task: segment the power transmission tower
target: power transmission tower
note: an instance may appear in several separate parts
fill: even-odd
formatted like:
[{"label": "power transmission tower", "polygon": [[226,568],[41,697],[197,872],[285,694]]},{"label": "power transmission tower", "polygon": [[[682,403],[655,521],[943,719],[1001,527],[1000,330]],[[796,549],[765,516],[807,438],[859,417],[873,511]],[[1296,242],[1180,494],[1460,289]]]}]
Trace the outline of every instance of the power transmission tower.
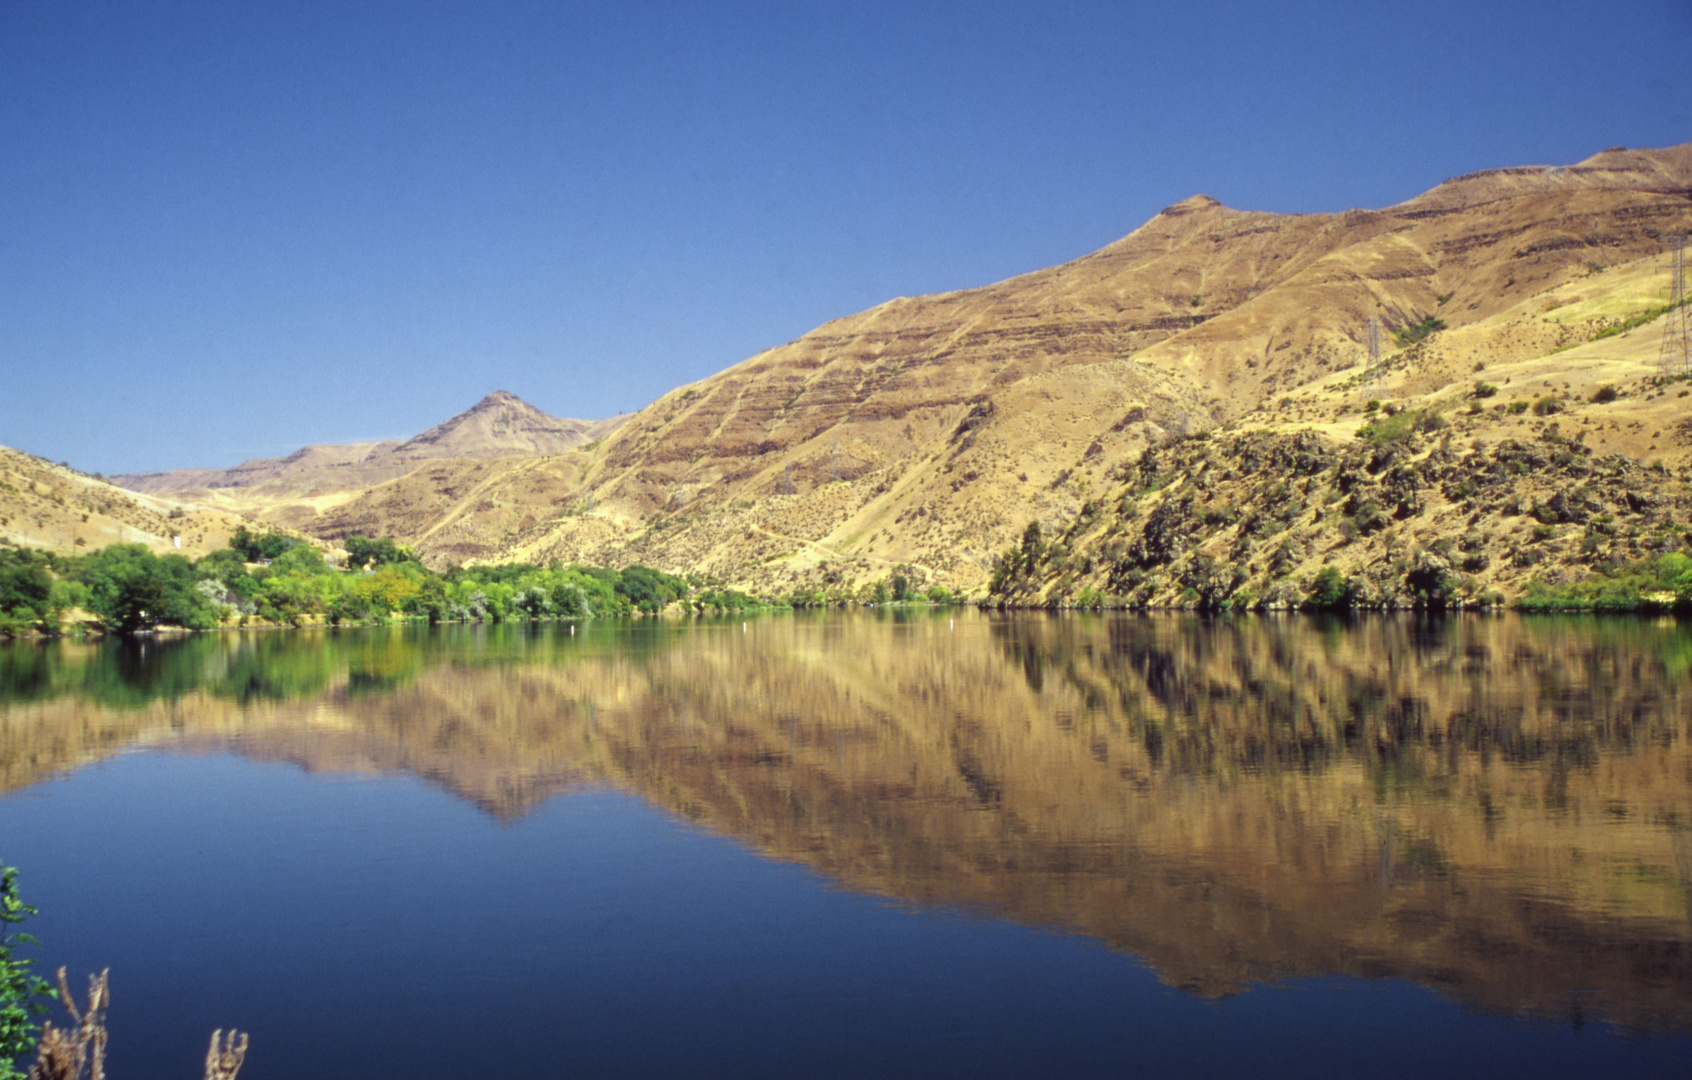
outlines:
[{"label": "power transmission tower", "polygon": [[1367,356],[1363,378],[1363,385],[1366,397],[1377,389],[1383,374],[1380,352],[1380,324],[1378,316],[1371,315],[1369,319],[1367,331]]},{"label": "power transmission tower", "polygon": [[790,461],[786,466],[784,472],[784,477],[781,489],[781,494],[788,495],[796,494],[792,476],[793,466]]},{"label": "power transmission tower", "polygon": [[1664,318],[1663,336],[1658,359],[1659,376],[1665,379],[1692,374],[1692,321],[1687,306],[1686,281],[1686,235],[1672,237],[1673,251],[1669,300],[1669,309]]},{"label": "power transmission tower", "polygon": [[831,478],[834,482],[840,480],[840,448],[839,439],[834,439],[832,449],[832,461]]}]

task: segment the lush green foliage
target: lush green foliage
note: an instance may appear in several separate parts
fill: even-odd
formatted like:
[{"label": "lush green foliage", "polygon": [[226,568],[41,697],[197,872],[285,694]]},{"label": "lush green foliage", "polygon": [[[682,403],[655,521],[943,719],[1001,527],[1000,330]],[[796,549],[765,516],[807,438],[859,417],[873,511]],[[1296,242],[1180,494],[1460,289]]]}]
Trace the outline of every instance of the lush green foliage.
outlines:
[{"label": "lush green foliage", "polygon": [[1305,607],[1316,610],[1343,610],[1352,606],[1355,592],[1354,584],[1334,567],[1329,566],[1322,569],[1313,580],[1306,594]]},{"label": "lush green foliage", "polygon": [[47,1011],[43,1000],[54,996],[46,981],[31,973],[32,960],[15,957],[18,944],[36,944],[30,935],[10,930],[37,910],[21,901],[16,884],[17,870],[0,864],[0,1080],[22,1080],[25,1074],[16,1069],[16,1060],[32,1051],[40,1030],[33,1018]]},{"label": "lush green foliage", "polygon": [[192,562],[180,555],[156,556],[140,544],[117,544],[62,562],[65,578],[85,586],[84,607],[101,617],[108,627],[130,632],[159,624],[168,624],[197,629],[211,628],[218,623],[218,612],[208,597],[196,587],[200,578]]},{"label": "lush green foliage", "polygon": [[1548,612],[1564,611],[1639,612],[1673,610],[1692,611],[1692,558],[1677,551],[1602,573],[1596,573],[1574,582],[1554,585],[1539,580],[1532,583],[1518,602],[1518,607],[1525,611]]},{"label": "lush green foliage", "polygon": [[278,533],[272,533],[261,535],[251,533],[244,527],[238,527],[231,536],[228,546],[248,562],[257,562],[275,559],[298,544],[298,541]]},{"label": "lush green foliage", "polygon": [[53,584],[44,559],[28,551],[0,550],[0,633],[16,633],[27,630],[41,619],[50,609]]},{"label": "lush green foliage", "polygon": [[[688,580],[639,564],[622,570],[575,565],[504,565],[431,571],[392,539],[348,538],[346,568],[331,566],[318,548],[273,534],[257,535],[242,529],[232,537],[231,546],[193,562],[177,554],[155,555],[141,545],[114,545],[86,555],[62,556],[0,548],[0,637],[57,627],[63,614],[77,608],[111,631],[134,632],[164,625],[198,629],[257,620],[280,624],[373,622],[401,619],[433,622],[568,619],[658,612],[673,607],[695,612],[740,612],[774,605],[701,576]],[[882,588],[901,599],[920,598],[908,574],[896,573]]]},{"label": "lush green foliage", "polygon": [[398,545],[390,538],[371,538],[355,534],[345,540],[344,545],[347,555],[347,566],[351,569],[392,565],[416,560],[410,549]]}]

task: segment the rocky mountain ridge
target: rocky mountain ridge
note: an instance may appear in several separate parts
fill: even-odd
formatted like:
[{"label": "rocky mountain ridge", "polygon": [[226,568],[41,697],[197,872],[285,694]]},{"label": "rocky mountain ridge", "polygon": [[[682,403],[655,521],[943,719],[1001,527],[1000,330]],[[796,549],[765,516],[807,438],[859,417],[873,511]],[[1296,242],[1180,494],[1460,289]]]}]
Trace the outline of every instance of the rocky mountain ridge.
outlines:
[{"label": "rocky mountain ridge", "polygon": [[557,455],[606,436],[626,418],[586,421],[552,417],[503,389],[487,395],[470,408],[410,439],[348,444],[314,444],[281,458],[253,459],[229,469],[193,469],[113,477],[113,482],[134,492],[171,495],[213,505],[274,523],[309,527],[320,513],[358,492],[405,475],[426,464],[448,461],[484,461]]},{"label": "rocky mountain ridge", "polygon": [[[1142,454],[1210,436],[1206,459],[1228,454],[1248,434],[1322,439],[1334,461],[1358,454],[1359,430],[1390,415],[1439,416],[1443,435],[1397,420],[1399,457],[1460,438],[1456,468],[1493,468],[1504,443],[1556,445],[1577,435],[1582,461],[1621,455],[1640,467],[1660,458],[1666,503],[1650,529],[1685,525],[1678,488],[1691,446],[1683,401],[1656,384],[1668,238],[1692,229],[1692,144],[1660,150],[1607,150],[1576,165],[1502,168],[1458,177],[1392,208],[1298,215],[1236,210],[1200,195],[1175,203],[1124,238],[1080,259],[981,288],[895,300],[827,324],[599,427],[553,432],[499,395],[408,443],[313,448],[225,479],[240,486],[192,488],[193,498],[335,539],[359,532],[412,543],[431,563],[562,559],[702,572],[759,592],[851,592],[894,571],[982,596],[1030,522],[1076,541],[1107,507],[1151,505],[1129,488]],[[1396,505],[1392,524],[1351,538],[1340,519],[1275,552],[1202,544],[1187,554],[1255,563],[1244,589],[1259,597],[1337,562],[1362,572],[1414,558],[1452,527],[1454,503],[1442,494]],[[1504,509],[1543,496],[1516,457],[1487,514],[1463,525],[1484,537],[1488,564],[1471,583],[1474,596],[1520,588],[1522,520]],[[1115,547],[1096,537],[1071,551],[1092,568],[1052,570],[1024,599],[1061,600],[1069,589],[1120,587]],[[1169,603],[1197,588],[1171,563],[1165,586],[1147,595]],[[1552,548],[1554,568],[1572,568],[1592,554]],[[1598,496],[1612,518],[1625,490]],[[1369,359],[1370,320],[1377,323],[1380,354]],[[1242,489],[1229,496],[1238,509],[1260,497]],[[1176,491],[1202,476],[1168,474]],[[1349,517],[1366,508],[1345,491]]]},{"label": "rocky mountain ridge", "polygon": [[[853,589],[896,568],[961,589],[986,591],[996,560],[1032,521],[1062,533],[1092,504],[1122,500],[1121,476],[1147,450],[1202,433],[1307,432],[1340,448],[1355,442],[1370,397],[1397,411],[1436,410],[1471,444],[1542,438],[1546,414],[1526,411],[1548,393],[1569,423],[1586,428],[1588,454],[1663,459],[1676,476],[1687,455],[1679,399],[1662,400],[1654,387],[1659,323],[1619,332],[1666,298],[1665,240],[1692,225],[1692,145],[1657,151],[1606,151],[1576,166],[1503,169],[1457,178],[1393,208],[1295,216],[1233,210],[1201,195],[1173,205],[1123,239],[1079,260],[980,289],[897,300],[840,320],[659,399],[596,448],[508,478],[415,474],[338,507],[340,529],[398,520],[443,558],[632,561],[710,573],[767,591]],[[1331,548],[1318,544],[1286,574],[1306,579],[1325,563]],[[1371,366],[1366,344],[1371,317],[1381,325],[1381,358]],[[1435,540],[1409,527],[1393,535],[1410,547]],[[544,494],[548,509],[516,494],[522,485]],[[482,510],[466,512],[461,493],[473,486]],[[1477,582],[1483,590],[1517,584],[1493,574]],[[1618,395],[1599,407],[1590,397],[1607,385]],[[1422,519],[1428,531],[1450,524],[1436,514]],[[1487,379],[1497,400],[1473,397]],[[1388,559],[1381,545],[1352,550]],[[1497,546],[1496,566],[1516,557]]]}]

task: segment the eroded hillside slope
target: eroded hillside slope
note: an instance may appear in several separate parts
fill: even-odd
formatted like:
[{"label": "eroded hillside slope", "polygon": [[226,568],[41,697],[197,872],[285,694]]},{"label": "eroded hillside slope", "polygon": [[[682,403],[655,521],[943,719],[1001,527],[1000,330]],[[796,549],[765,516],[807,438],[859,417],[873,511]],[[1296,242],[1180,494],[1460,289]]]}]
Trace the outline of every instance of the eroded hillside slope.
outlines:
[{"label": "eroded hillside slope", "polygon": [[62,464],[55,464],[19,451],[0,447],[0,543],[69,552],[95,549],[115,543],[141,543],[158,552],[177,550],[196,557],[225,546],[229,535],[244,522],[236,515],[167,498],[133,493]]},{"label": "eroded hillside slope", "polygon": [[[417,519],[403,535],[437,558],[645,560],[673,570],[703,570],[762,589],[851,587],[905,564],[917,578],[984,590],[996,556],[1032,521],[1064,530],[1089,502],[1114,495],[1122,469],[1148,448],[1198,432],[1306,429],[1343,444],[1355,437],[1365,393],[1408,407],[1453,402],[1478,376],[1510,371],[1560,389],[1600,379],[1630,386],[1587,441],[1633,457],[1649,452],[1662,407],[1647,404],[1642,381],[1656,372],[1648,327],[1594,350],[1556,352],[1663,300],[1668,276],[1659,269],[1665,238],[1692,225],[1692,146],[1660,151],[1608,151],[1575,167],[1510,169],[1460,178],[1388,210],[1293,216],[1237,211],[1200,196],[1171,207],[1121,241],[1077,261],[977,290],[897,300],[826,326],[653,403],[592,451],[572,451],[547,467],[542,508],[526,502],[514,485],[538,483],[526,472],[475,490],[485,518],[473,529],[447,525],[476,515],[442,491],[470,487],[451,470],[410,475],[349,502],[340,513],[369,527],[384,520],[383,507],[408,506]],[[1519,434],[1521,416],[1486,409],[1463,428],[1465,437],[1494,443]],[[1369,317],[1385,325],[1383,378],[1361,387]],[[1446,327],[1407,348],[1391,336],[1431,314]],[[1666,436],[1656,452],[1678,465],[1680,445]]]},{"label": "eroded hillside slope", "polygon": [[[604,437],[622,423],[625,417],[588,421],[552,417],[507,391],[495,391],[465,411],[408,440],[308,446],[286,457],[251,460],[231,469],[194,469],[113,477],[113,482],[133,492],[173,495],[279,524],[306,528],[336,539],[335,527],[317,524],[318,517],[372,486],[404,476],[422,466],[448,461],[471,463],[552,456]],[[397,522],[377,531],[390,532],[404,526]]]}]

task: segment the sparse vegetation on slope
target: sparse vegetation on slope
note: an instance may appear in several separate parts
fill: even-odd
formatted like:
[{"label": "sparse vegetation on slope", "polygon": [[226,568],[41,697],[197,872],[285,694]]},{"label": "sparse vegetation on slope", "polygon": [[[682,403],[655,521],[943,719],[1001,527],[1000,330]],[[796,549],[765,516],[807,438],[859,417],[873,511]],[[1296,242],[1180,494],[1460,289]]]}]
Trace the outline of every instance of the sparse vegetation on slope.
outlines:
[{"label": "sparse vegetation on slope", "polygon": [[[870,596],[902,572],[915,591],[1049,601],[1045,566],[1009,573],[994,563],[1033,520],[1051,537],[1085,515],[1109,518],[1123,472],[1146,453],[1212,434],[1219,467],[1245,436],[1308,433],[1340,457],[1380,453],[1452,434],[1458,448],[1449,468],[1493,467],[1464,448],[1547,444],[1543,429],[1554,417],[1589,461],[1659,462],[1677,478],[1692,446],[1682,395],[1692,388],[1657,384],[1657,337],[1645,327],[1667,302],[1663,239],[1692,227],[1692,147],[1606,153],[1565,169],[1517,168],[1458,177],[1409,202],[1377,211],[1278,216],[1230,209],[1199,195],[1168,207],[1139,230],[1082,259],[978,289],[895,300],[820,328],[686,388],[678,388],[612,431],[554,456],[438,459],[383,476],[381,483],[308,492],[299,486],[240,489],[267,520],[308,527],[320,539],[389,535],[439,572],[456,562],[658,566],[671,574],[704,574],[750,596],[797,598],[807,603]],[[1439,541],[1439,515],[1451,508],[1444,490],[1482,477],[1443,479],[1429,510],[1408,509],[1395,492],[1344,493],[1345,510],[1287,526],[1336,547],[1303,554],[1295,544],[1275,560],[1286,575],[1308,579],[1329,563],[1372,583],[1357,596],[1399,603],[1385,579],[1399,580]],[[1527,581],[1517,570],[1575,573],[1592,567],[1565,551],[1569,522],[1527,525],[1495,514],[1474,527],[1491,562],[1455,600],[1511,596]],[[1209,537],[1238,531],[1224,512],[1195,525],[1194,540],[1257,604],[1283,597],[1286,581],[1241,563]],[[1151,589],[1158,602],[1213,603],[1215,581]],[[1121,600],[1121,581],[1067,568],[1078,592]],[[1395,329],[1377,363],[1367,362],[1366,329],[1372,317]],[[1511,472],[1505,486],[1538,500],[1544,472]],[[1420,576],[1412,587],[1436,603],[1444,578]]]},{"label": "sparse vegetation on slope", "polygon": [[220,511],[122,490],[99,477],[0,446],[0,542],[67,552],[103,547],[115,542],[142,543],[157,551],[180,550],[195,556],[220,547],[241,518]]},{"label": "sparse vegetation on slope", "polygon": [[[1149,448],[1202,431],[1217,435],[1309,430],[1341,446],[1358,428],[1356,398],[1374,396],[1389,406],[1363,424],[1369,443],[1394,442],[1411,425],[1444,421],[1492,444],[1538,437],[1525,426],[1580,409],[1600,384],[1633,388],[1588,430],[1589,457],[1665,455],[1677,468],[1681,451],[1644,379],[1655,371],[1655,349],[1630,328],[1592,343],[1593,335],[1661,304],[1660,238],[1687,226],[1692,212],[1667,177],[1692,178],[1692,148],[1610,155],[1558,173],[1529,169],[1467,177],[1388,210],[1294,217],[1241,213],[1200,197],[1174,205],[1123,240],[1075,262],[977,290],[899,300],[844,319],[662,399],[609,438],[553,489],[555,510],[495,541],[492,510],[472,529],[455,507],[402,537],[455,558],[575,559],[702,569],[760,592],[856,590],[903,564],[922,584],[982,595],[1029,520],[1062,529],[1089,503],[1109,503],[1107,476]],[[1363,336],[1371,314],[1404,332],[1368,373]],[[476,486],[478,504],[524,505],[516,477]],[[412,477],[406,506],[427,505],[429,485]],[[1360,535],[1380,533],[1379,518],[1355,514]],[[469,481],[444,476],[437,486],[468,491]],[[1577,220],[1581,245],[1567,243]]]},{"label": "sparse vegetation on slope", "polygon": [[1620,571],[1687,545],[1692,475],[1640,464],[1620,455],[1595,456],[1578,435],[1565,439],[1555,423],[1545,425],[1539,439],[1461,445],[1427,413],[1407,410],[1377,422],[1364,440],[1341,444],[1314,434],[1239,434],[1187,438],[1156,449],[1111,475],[1114,484],[1090,501],[1047,543],[1032,524],[1022,543],[999,557],[990,590],[995,602],[1007,605],[1166,607],[1221,609],[1487,607],[1525,592],[1533,605],[1570,607],[1616,607],[1617,589],[1662,597],[1659,607],[1692,601],[1692,589],[1678,594],[1678,562],[1658,562],[1660,585],[1575,586],[1571,583],[1589,574],[1636,583],[1640,570]]},{"label": "sparse vegetation on slope", "polygon": [[[1394,337],[1400,346],[1408,347],[1421,341],[1430,335],[1446,328],[1446,322],[1437,316],[1429,314],[1413,320],[1394,332]],[[1442,298],[1440,303],[1446,302]]]}]

